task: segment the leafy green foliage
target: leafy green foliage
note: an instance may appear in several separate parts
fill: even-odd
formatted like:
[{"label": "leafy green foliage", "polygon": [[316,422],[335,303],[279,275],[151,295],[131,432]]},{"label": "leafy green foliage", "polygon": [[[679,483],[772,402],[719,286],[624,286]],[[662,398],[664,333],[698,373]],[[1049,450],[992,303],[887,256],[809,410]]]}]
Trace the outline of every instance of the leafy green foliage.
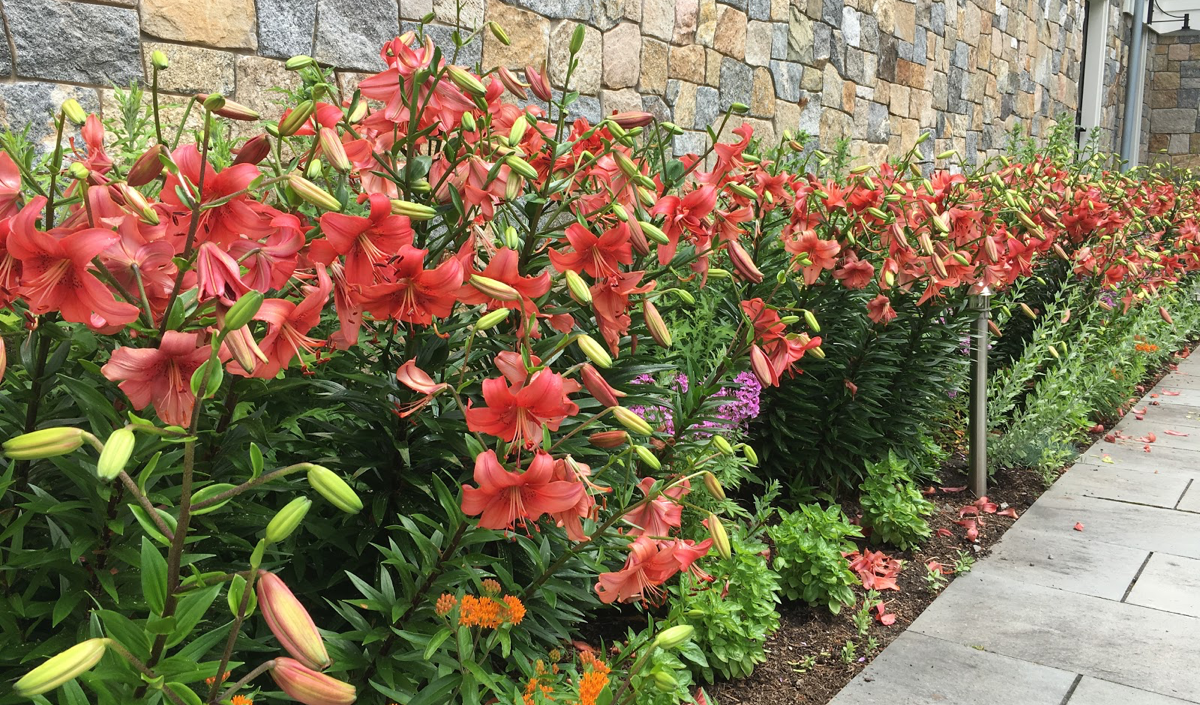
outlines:
[{"label": "leafy green foliage", "polygon": [[872,541],[887,543],[903,549],[913,548],[930,535],[931,530],[924,517],[931,515],[935,510],[934,505],[923,497],[919,489],[913,482],[908,469],[908,462],[890,452],[884,461],[867,465],[867,477],[860,486],[862,493],[860,503],[863,511],[862,526],[872,528]]},{"label": "leafy green foliage", "polygon": [[803,505],[796,512],[780,511],[780,523],[767,529],[776,548],[772,565],[782,579],[785,597],[794,600],[801,599],[811,604],[825,606],[836,615],[842,607],[853,603],[855,598],[852,586],[859,583],[842,554],[855,549],[849,538],[862,536],[860,529],[851,525],[839,507],[831,506],[823,510],[818,505]]}]

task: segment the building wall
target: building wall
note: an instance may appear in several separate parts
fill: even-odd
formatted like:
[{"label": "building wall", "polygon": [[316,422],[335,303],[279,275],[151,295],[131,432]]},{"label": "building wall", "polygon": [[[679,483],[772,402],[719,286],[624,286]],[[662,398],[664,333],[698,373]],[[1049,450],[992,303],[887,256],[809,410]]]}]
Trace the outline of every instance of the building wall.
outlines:
[{"label": "building wall", "polygon": [[[162,88],[175,95],[214,90],[277,116],[272,89],[295,82],[282,60],[303,52],[339,69],[339,81],[349,88],[365,73],[383,67],[377,52],[382,43],[429,14],[435,18],[428,31],[446,48],[455,22],[473,29],[493,20],[507,29],[513,45],[505,47],[483,28],[460,50],[459,63],[522,67],[546,63],[556,86],[565,78],[567,43],[577,21],[587,25],[581,64],[571,83],[582,95],[574,110],[593,120],[614,110],[645,109],[689,129],[676,142],[677,152],[702,150],[706,127],[732,102],[747,103],[756,134],[772,140],[785,129],[818,135],[824,148],[849,137],[853,154],[880,161],[911,148],[924,130],[936,136],[919,147],[925,157],[955,147],[970,162],[1001,152],[1012,127],[1041,136],[1062,112],[1073,114],[1078,100],[1084,0],[561,0],[463,0],[461,11],[449,0],[2,0],[4,42],[0,42],[0,122],[49,140],[50,109],[69,95],[111,117],[115,112],[111,87],[146,78],[150,51],[165,50],[173,64],[162,76]],[[1110,81],[1104,124],[1116,134],[1121,81]],[[1113,32],[1107,70],[1118,78],[1125,41]],[[1112,0],[1113,27],[1122,26],[1117,0]]]},{"label": "building wall", "polygon": [[1200,33],[1180,36],[1172,35],[1158,36],[1150,49],[1146,96],[1148,116],[1142,125],[1148,138],[1146,159],[1151,162],[1165,161],[1179,167],[1200,167]]}]

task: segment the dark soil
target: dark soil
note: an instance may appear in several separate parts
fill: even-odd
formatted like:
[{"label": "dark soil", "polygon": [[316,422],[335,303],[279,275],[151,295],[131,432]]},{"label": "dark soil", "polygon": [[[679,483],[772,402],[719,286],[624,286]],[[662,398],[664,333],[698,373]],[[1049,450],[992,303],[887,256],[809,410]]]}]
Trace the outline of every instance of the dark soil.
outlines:
[{"label": "dark soil", "polygon": [[[926,582],[927,562],[936,561],[952,569],[959,550],[979,558],[1001,537],[1014,520],[992,514],[985,515],[975,544],[965,538],[966,529],[956,524],[961,507],[972,504],[975,498],[964,490],[947,494],[939,489],[927,497],[937,505],[937,513],[928,520],[935,534],[917,551],[899,552],[884,548],[887,554],[905,561],[898,580],[899,591],[886,591],[880,596],[886,603],[887,612],[896,614],[895,623],[886,627],[873,619],[865,637],[859,635],[853,620],[854,607],[845,608],[839,615],[801,603],[785,603],[780,607],[781,627],[766,643],[768,658],[749,678],[710,686],[707,690],[722,705],[767,705],[803,703],[825,704],[843,687],[884,647],[903,632],[937,595]],[[1039,474],[1028,470],[1002,470],[993,479],[989,499],[1004,508],[1014,507],[1020,515],[1046,488]],[[950,466],[943,469],[941,487],[956,488],[967,484],[966,477],[958,467]],[[847,664],[841,654],[848,640],[855,644],[856,653]],[[857,515],[856,507],[847,504],[844,508],[852,518]],[[939,535],[938,528],[950,531],[952,536]],[[868,640],[874,639],[874,649],[868,653]],[[866,592],[859,588],[859,606]],[[946,575],[947,585],[955,576]]]}]

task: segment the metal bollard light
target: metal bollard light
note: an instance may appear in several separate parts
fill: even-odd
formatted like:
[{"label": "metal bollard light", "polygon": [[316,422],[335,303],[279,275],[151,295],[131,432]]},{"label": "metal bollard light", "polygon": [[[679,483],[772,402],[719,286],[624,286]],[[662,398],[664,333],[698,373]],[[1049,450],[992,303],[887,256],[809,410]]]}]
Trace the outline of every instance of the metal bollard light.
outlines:
[{"label": "metal bollard light", "polygon": [[988,363],[990,298],[992,293],[988,287],[984,286],[971,294],[969,301],[970,310],[977,312],[970,336],[971,344],[971,366],[969,422],[969,478],[970,488],[977,498],[987,495],[988,472],[987,467],[987,377]]}]

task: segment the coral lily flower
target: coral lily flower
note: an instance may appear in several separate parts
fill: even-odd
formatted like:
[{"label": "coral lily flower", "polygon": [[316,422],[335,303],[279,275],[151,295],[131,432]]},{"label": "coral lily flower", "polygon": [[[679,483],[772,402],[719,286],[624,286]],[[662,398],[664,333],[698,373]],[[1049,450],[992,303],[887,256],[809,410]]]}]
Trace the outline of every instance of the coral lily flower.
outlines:
[{"label": "coral lily flower", "polygon": [[326,239],[312,242],[312,255],[314,259],[328,265],[337,254],[345,257],[344,277],[350,285],[369,286],[376,283],[375,267],[397,254],[403,246],[412,246],[413,232],[408,217],[391,214],[391,203],[384,194],[369,194],[370,212],[369,217],[363,217],[330,212],[323,214],[320,220]]},{"label": "coral lily flower", "polygon": [[633,263],[630,228],[626,223],[621,223],[606,231],[603,235],[597,236],[576,222],[565,229],[566,241],[574,248],[574,252],[562,252],[552,249],[548,251],[549,258],[555,269],[561,272],[572,270],[578,273],[585,272],[595,280],[619,273],[619,264],[629,265]]},{"label": "coral lily flower", "polygon": [[579,384],[545,368],[536,372],[520,385],[510,387],[510,380],[504,377],[486,379],[482,384],[482,393],[487,406],[475,409],[470,402],[466,411],[467,426],[472,431],[498,437],[508,442],[522,441],[527,448],[533,448],[542,441],[543,427],[556,432],[563,420],[578,413],[578,406],[568,398],[568,394],[579,391]]},{"label": "coral lily flower", "polygon": [[483,271],[478,274],[505,284],[516,290],[520,295],[520,301],[502,301],[491,297],[469,284],[463,286],[458,293],[459,300],[466,304],[475,304],[486,303],[489,309],[507,308],[520,310],[527,314],[535,314],[539,311],[532,300],[547,294],[550,286],[550,271],[543,271],[537,276],[521,277],[519,271],[519,254],[515,250],[508,248],[500,248],[493,256]]},{"label": "coral lily flower", "polygon": [[122,347],[115,350],[110,359],[100,370],[108,380],[119,381],[118,386],[127,396],[135,409],[140,410],[152,403],[159,418],[166,424],[186,427],[190,424],[195,398],[191,390],[190,381],[195,371],[210,357],[210,346],[200,346],[199,334],[166,331],[158,348],[136,348]]},{"label": "coral lily flower", "polygon": [[[667,490],[653,500],[626,514],[625,520],[635,527],[628,532],[631,536],[667,537],[673,527],[679,527],[681,523],[682,506],[671,499],[678,500],[690,492],[690,483],[686,482]],[[656,480],[652,478],[643,478],[637,487],[647,497],[653,490]]]},{"label": "coral lily flower", "polygon": [[659,263],[665,266],[673,259],[681,236],[685,231],[697,236],[707,229],[705,219],[711,213],[717,202],[717,190],[710,184],[694,190],[682,198],[674,196],[664,196],[650,211],[652,215],[665,215],[666,219],[662,228],[670,242],[658,248]]},{"label": "coral lily flower", "polygon": [[273,379],[281,369],[286,369],[302,349],[312,355],[324,345],[324,341],[311,338],[306,334],[319,323],[322,310],[326,306],[333,285],[324,268],[317,268],[319,286],[305,286],[306,297],[298,303],[283,299],[266,299],[253,319],[268,323],[267,333],[257,347],[268,357],[266,363],[256,366],[252,373],[246,370],[236,361],[230,363],[228,370],[232,374],[263,379]]},{"label": "coral lily flower", "polygon": [[39,196],[32,199],[12,221],[12,230],[5,243],[9,254],[21,262],[22,270],[20,293],[26,300],[32,313],[36,315],[58,310],[66,321],[85,324],[93,328],[125,325],[138,318],[139,308],[131,304],[115,300],[113,293],[92,273],[92,260],[121,238],[116,232],[97,228],[87,228],[63,234],[59,231],[49,233],[37,230],[34,223],[46,202],[44,197]]},{"label": "coral lily flower", "polygon": [[582,483],[554,479],[554,461],[548,453],[538,451],[523,473],[506,471],[500,463],[494,451],[489,450],[476,457],[474,479],[478,487],[463,486],[462,510],[468,516],[480,516],[478,527],[497,530],[512,530],[516,523],[534,522],[547,514],[564,512],[577,506],[585,491]]},{"label": "coral lily flower", "polygon": [[0,219],[6,218],[18,212],[21,192],[21,178],[19,170],[15,163],[7,153],[0,152]]},{"label": "coral lily flower", "polygon": [[643,535],[630,545],[630,554],[624,567],[619,571],[600,574],[594,589],[600,600],[606,604],[617,602],[630,602],[638,599],[660,601],[665,595],[658,586],[680,571],[679,557],[675,556],[677,545],[673,542],[657,542]]},{"label": "coral lily flower", "polygon": [[446,383],[437,383],[423,370],[417,367],[415,359],[410,359],[401,365],[396,373],[397,379],[400,383],[423,396],[413,402],[406,405],[396,404],[396,413],[402,418],[412,415],[428,404],[440,392],[451,387]]},{"label": "coral lily flower", "polygon": [[420,325],[429,325],[435,316],[442,318],[449,316],[456,301],[456,294],[464,279],[461,263],[455,258],[448,259],[433,269],[424,269],[424,261],[427,251],[410,247],[402,247],[398,257],[382,273],[382,282],[365,288],[359,293],[359,304],[377,319],[392,319]]}]

